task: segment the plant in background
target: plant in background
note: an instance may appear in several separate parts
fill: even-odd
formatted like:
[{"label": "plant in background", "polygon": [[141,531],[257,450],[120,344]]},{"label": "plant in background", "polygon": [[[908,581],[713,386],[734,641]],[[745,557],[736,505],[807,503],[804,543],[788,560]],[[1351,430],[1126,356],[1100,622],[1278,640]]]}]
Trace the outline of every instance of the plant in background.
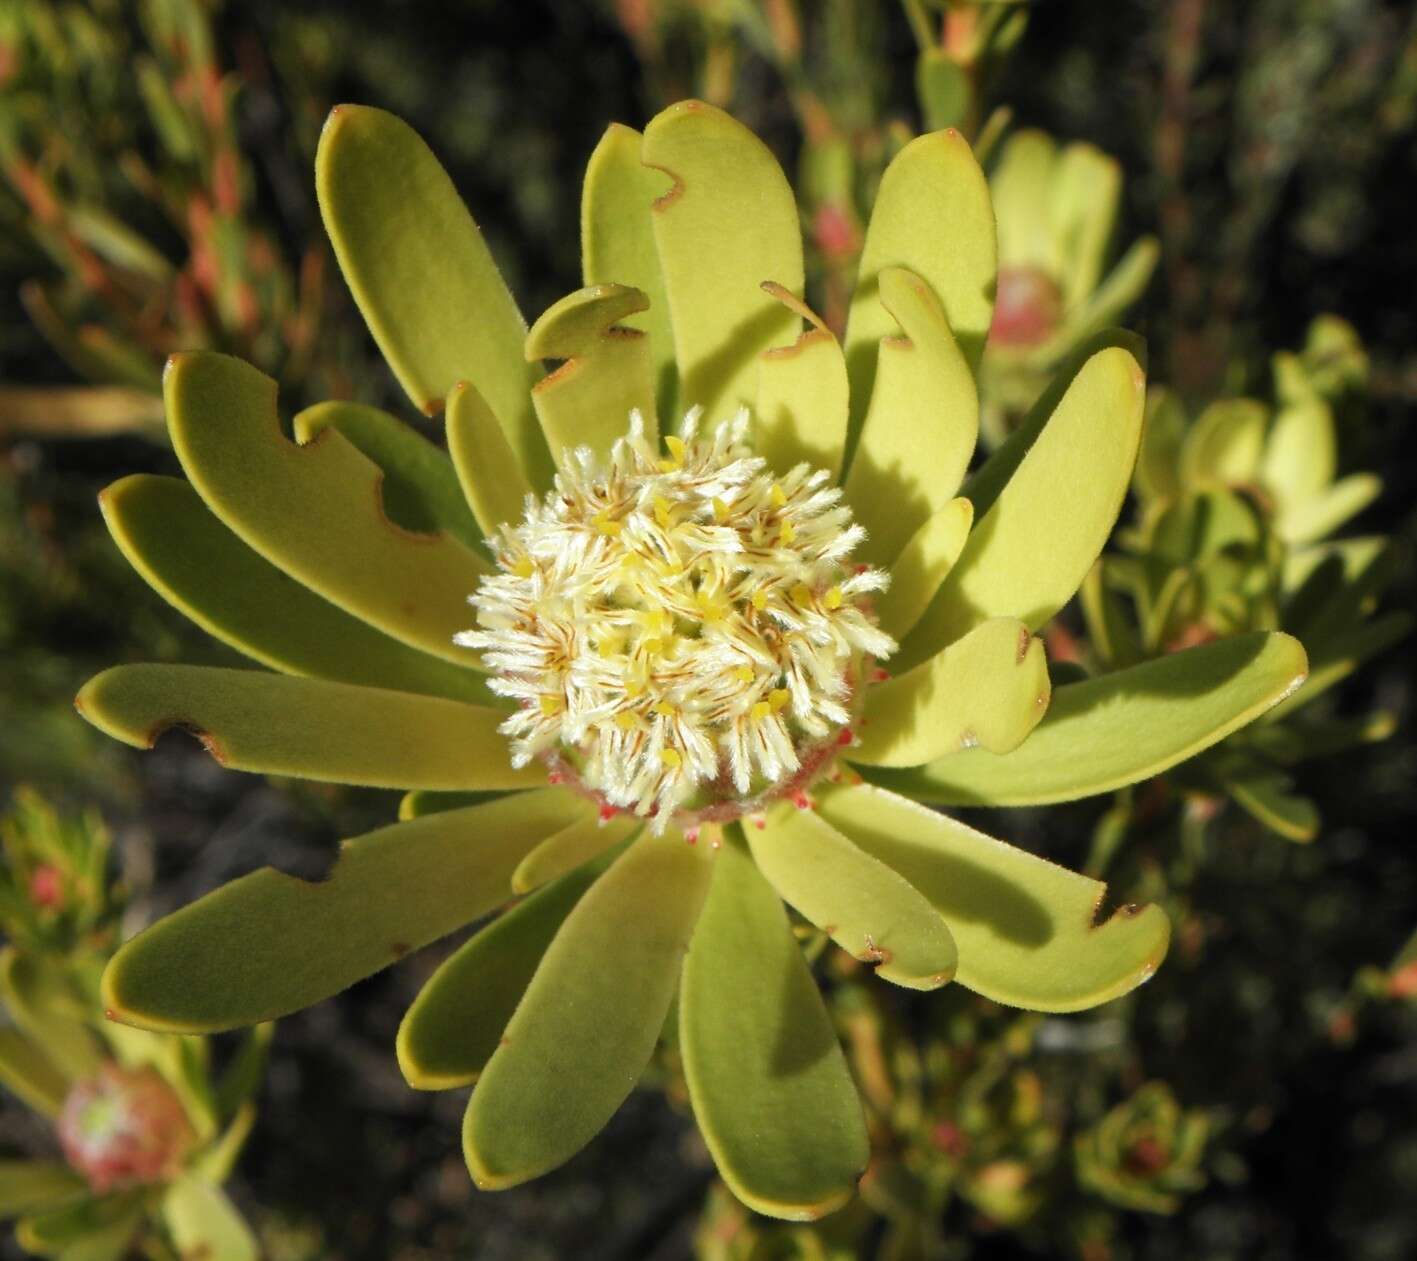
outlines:
[{"label": "plant in background", "polygon": [[1014,133],[1002,144],[989,181],[998,227],[999,268],[993,321],[983,363],[981,424],[987,439],[997,445],[1032,403],[1062,361],[1090,336],[1120,320],[1142,295],[1158,260],[1158,246],[1151,236],[1135,241],[1109,271],[1107,267],[1121,205],[1122,175],[1119,163],[1090,144],[1075,142],[1060,147],[1046,132],[1030,129]]},{"label": "plant in background", "polygon": [[[35,327],[88,386],[5,385],[0,391],[0,431],[94,435],[132,430],[162,437],[161,364],[173,350],[206,347],[234,351],[281,375],[292,388],[344,391],[349,383],[330,351],[339,323],[324,319],[325,256],[316,249],[290,261],[252,212],[255,169],[238,143],[234,108],[240,81],[222,70],[214,48],[212,6],[196,0],[102,0],[59,7],[6,0],[0,4],[0,43],[6,59],[0,78],[0,214],[54,274],[25,281],[21,300]],[[182,246],[174,260],[165,242],[175,237]]]},{"label": "plant in background", "polygon": [[1121,552],[1108,554],[1084,583],[1082,605],[1088,624],[1088,656],[1102,670],[1118,668],[1180,648],[1255,629],[1282,629],[1302,640],[1309,654],[1312,674],[1304,686],[1247,731],[1232,736],[1177,774],[1177,784],[1197,802],[1198,820],[1210,816],[1205,800],[1229,798],[1272,831],[1299,842],[1314,838],[1320,823],[1315,805],[1294,793],[1291,769],[1306,760],[1390,735],[1395,719],[1383,711],[1349,718],[1309,708],[1361,664],[1408,634],[1411,620],[1403,613],[1374,614],[1397,569],[1391,541],[1381,536],[1330,537],[1378,495],[1382,481],[1372,472],[1337,477],[1340,451],[1351,444],[1367,367],[1354,330],[1330,315],[1313,321],[1304,351],[1274,356],[1274,405],[1245,397],[1214,402],[1191,422],[1174,396],[1154,393],[1134,483],[1140,506],[1136,525],[1118,534]]},{"label": "plant in background", "polygon": [[1102,334],[1066,367],[1012,437],[956,494],[976,443],[978,363],[993,312],[994,230],[986,183],[967,144],[952,132],[922,136],[897,154],[876,196],[844,344],[805,307],[798,211],[786,179],[761,141],[718,109],[686,101],[637,131],[613,125],[588,163],[582,208],[585,285],[526,329],[452,183],[411,129],[383,111],[345,105],[331,114],[316,163],[317,192],[337,256],[376,341],[420,413],[445,413],[447,456],[392,415],[335,402],[302,411],[283,437],[273,382],[237,359],[202,353],[174,357],[164,379],[170,434],[189,481],[139,475],[105,491],[103,509],[117,543],[155,587],[202,626],[276,672],[161,665],[117,666],[89,682],[77,700],[89,721],[138,748],[180,725],[230,768],[408,790],[398,823],[352,841],[320,884],[260,870],[174,914],[124,945],[104,975],[104,1003],[119,1020],[166,1031],[209,1031],[264,1021],[322,999],[483,914],[513,904],[440,966],[402,1023],[398,1060],[417,1088],[474,1087],[464,1126],[464,1154],[479,1186],[508,1187],[560,1164],[598,1132],[644,1071],[674,1000],[689,1097],[722,1175],[744,1202],[775,1216],[813,1217],[845,1202],[867,1160],[867,1134],[846,1063],[782,902],[885,980],[916,990],[960,982],[1012,1006],[1076,1011],[1128,991],[1158,966],[1170,929],[1158,909],[1127,907],[1096,923],[1105,888],[922,807],[911,796],[990,803],[1019,784],[1066,799],[1147,777],[1222,738],[1290,693],[1306,672],[1302,649],[1283,634],[1242,635],[1052,692],[1036,630],[1067,602],[1106,541],[1130,478],[1141,426],[1143,376],[1127,335]]},{"label": "plant in background", "polygon": [[1119,1207],[1155,1213],[1175,1213],[1183,1196],[1205,1184],[1200,1166],[1209,1127],[1203,1112],[1182,1110],[1165,1082],[1149,1082],[1074,1140],[1074,1157],[1080,1184]]},{"label": "plant in background", "polygon": [[16,1240],[32,1256],[117,1261],[139,1246],[151,1257],[202,1256],[214,1261],[248,1261],[258,1255],[255,1239],[222,1190],[255,1118],[253,1094],[260,1081],[268,1029],[254,1030],[222,1075],[214,1074],[206,1040],[163,1036],[104,1022],[98,1002],[99,977],[117,935],[121,896],[106,883],[107,831],[95,814],[67,819],[33,793],[22,793],[0,826],[6,857],[0,876],[0,968],[0,1083],[50,1122],[64,1160],[0,1158],[0,1216],[17,1219]]}]

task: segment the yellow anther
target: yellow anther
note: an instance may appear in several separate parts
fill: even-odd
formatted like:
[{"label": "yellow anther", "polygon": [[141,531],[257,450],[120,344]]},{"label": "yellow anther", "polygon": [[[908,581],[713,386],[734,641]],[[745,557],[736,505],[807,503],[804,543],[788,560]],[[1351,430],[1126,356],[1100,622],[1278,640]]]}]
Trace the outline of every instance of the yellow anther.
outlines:
[{"label": "yellow anther", "polygon": [[592,517],[591,523],[598,531],[607,536],[612,537],[619,535],[624,529],[623,522],[609,518],[602,512]]},{"label": "yellow anther", "polygon": [[607,659],[621,653],[624,647],[624,639],[617,636],[607,636],[599,642],[597,649],[599,656],[603,659]]},{"label": "yellow anther", "polygon": [[676,769],[682,766],[682,757],[679,752],[671,748],[666,748],[659,751],[659,756],[664,765],[672,769]]},{"label": "yellow anther", "polygon": [[563,704],[561,696],[543,694],[539,698],[539,704],[542,714],[549,717],[561,713]]},{"label": "yellow anther", "polygon": [[829,610],[836,610],[840,608],[843,602],[843,593],[840,586],[832,586],[825,594],[823,598],[823,604]]},{"label": "yellow anther", "polygon": [[787,706],[791,698],[788,690],[779,688],[770,692],[768,700],[771,710],[775,713]]},{"label": "yellow anther", "polygon": [[676,436],[670,435],[665,438],[665,445],[669,452],[673,462],[673,467],[678,467],[682,465],[686,452],[686,446],[683,440]]},{"label": "yellow anther", "polygon": [[755,672],[751,666],[747,665],[740,665],[734,671],[735,675],[741,682],[750,683],[755,679]]},{"label": "yellow anther", "polygon": [[785,493],[779,483],[773,483],[770,489],[770,500],[774,506],[780,508],[786,506],[788,501]]},{"label": "yellow anther", "polygon": [[656,521],[662,529],[668,530],[673,523],[672,506],[669,501],[657,495],[654,499],[654,513]]},{"label": "yellow anther", "polygon": [[664,651],[665,643],[664,639],[658,636],[651,636],[642,640],[640,644],[642,651],[649,655],[659,655]]},{"label": "yellow anther", "polygon": [[754,608],[761,611],[766,607],[767,599],[767,593],[760,589],[751,594],[750,601]]},{"label": "yellow anther", "polygon": [[712,500],[712,505],[715,521],[720,524],[727,520],[729,514],[729,510],[728,506],[724,500],[715,496]]},{"label": "yellow anther", "polygon": [[513,574],[521,579],[529,578],[535,573],[535,567],[532,561],[525,557],[516,563],[512,570]]},{"label": "yellow anther", "polygon": [[769,717],[772,711],[771,705],[766,701],[760,701],[754,704],[750,712],[754,721],[760,722]]},{"label": "yellow anther", "polygon": [[627,732],[636,729],[639,725],[638,718],[631,712],[626,710],[616,714],[614,719],[615,725],[623,731]]},{"label": "yellow anther", "polygon": [[794,542],[796,536],[794,527],[791,522],[784,520],[780,523],[779,540],[779,544],[785,546],[789,545]]},{"label": "yellow anther", "polygon": [[797,583],[791,589],[790,594],[792,601],[800,606],[810,605],[813,598],[812,590],[804,583]]},{"label": "yellow anther", "polygon": [[667,701],[662,700],[655,703],[651,708],[654,713],[662,716],[671,718],[676,716],[678,712],[675,706]]}]

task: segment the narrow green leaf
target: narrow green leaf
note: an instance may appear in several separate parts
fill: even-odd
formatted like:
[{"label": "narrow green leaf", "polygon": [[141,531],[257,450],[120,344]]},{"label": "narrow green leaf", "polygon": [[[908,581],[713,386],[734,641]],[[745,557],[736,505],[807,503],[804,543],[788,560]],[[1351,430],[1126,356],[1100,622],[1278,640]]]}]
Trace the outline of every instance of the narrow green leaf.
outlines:
[{"label": "narrow green leaf", "polygon": [[907,542],[890,567],[890,587],[876,598],[876,611],[880,627],[899,642],[913,629],[962,551],[973,519],[973,504],[962,497],[952,500],[932,515]]},{"label": "narrow green leaf", "polygon": [[[221,1185],[231,1176],[257,1117],[256,1103],[249,1101],[239,1107],[225,1130],[191,1162],[192,1170],[215,1185]],[[267,1029],[270,1025],[262,1025],[256,1029]]]},{"label": "narrow green leaf", "polygon": [[1321,539],[1338,528],[1374,501],[1382,491],[1382,479],[1375,474],[1357,473],[1344,478],[1333,484],[1325,494],[1295,505],[1286,505],[1280,513],[1278,528],[1282,537],[1292,543],[1312,542]]},{"label": "narrow green leaf", "polygon": [[316,189],[322,216],[343,274],[379,348],[413,403],[428,415],[438,414],[456,383],[465,379],[475,385],[497,416],[526,476],[535,485],[549,484],[550,463],[527,393],[537,374],[521,355],[526,326],[477,226],[436,157],[418,135],[400,119],[379,109],[341,104],[331,111],[321,136],[316,158]]},{"label": "narrow green leaf", "polygon": [[862,1107],[831,1022],[780,901],[739,841],[730,836],[717,856],[708,898],[684,966],[679,999],[679,1032],[686,1080],[695,1116],[720,1173],[736,1196],[755,1211],[790,1220],[812,1220],[831,1212],[850,1199],[871,1155]]},{"label": "narrow green leaf", "polygon": [[207,1258],[211,1261],[257,1261],[261,1254],[260,1246],[250,1228],[221,1189],[199,1176],[189,1173],[170,1184],[162,1200],[162,1214],[181,1257]]},{"label": "narrow green leaf", "polygon": [[1092,1007],[1123,994],[1148,978],[1162,961],[1169,943],[1170,923],[1159,906],[1121,907],[1099,924],[1106,886],[990,837],[916,803],[869,785],[829,787],[818,797],[821,815],[869,854],[896,870],[924,895],[949,925],[959,949],[958,982],[998,1002],[1041,1011],[1074,1011]]},{"label": "narrow green leaf", "polygon": [[401,798],[397,816],[401,820],[413,819],[494,799],[505,794],[495,791],[440,792],[418,790],[407,793]]},{"label": "narrow green leaf", "polygon": [[181,665],[116,666],[95,676],[80,692],[75,703],[83,717],[111,736],[136,748],[151,748],[161,733],[174,726],[193,733],[218,762],[231,769],[377,787],[469,790],[529,787],[545,781],[545,770],[536,764],[514,770],[504,737],[497,730],[505,712],[440,698],[253,671]]},{"label": "narrow green leaf", "polygon": [[527,893],[581,867],[592,859],[625,841],[642,826],[642,820],[634,816],[621,813],[607,820],[592,812],[549,837],[528,854],[513,874],[511,887],[519,894]]},{"label": "narrow green leaf", "polygon": [[816,812],[781,803],[769,810],[761,829],[750,825],[743,829],[757,866],[781,897],[852,956],[875,967],[880,977],[909,988],[924,990],[938,989],[954,976],[957,964],[956,948],[947,926],[926,900],[897,873],[851,843]]},{"label": "narrow green leaf", "polygon": [[649,302],[643,292],[616,283],[581,288],[555,303],[536,321],[525,341],[526,358],[564,361],[533,388],[532,398],[548,446],[557,465],[563,465],[569,452],[585,445],[603,459],[629,428],[631,412],[640,412],[649,442],[657,443],[654,366],[647,334],[621,323],[626,316],[645,310]]},{"label": "narrow green leaf", "polygon": [[756,405],[753,415],[754,450],[776,471],[783,474],[802,461],[838,477],[844,452],[849,414],[849,387],[844,356],[834,335],[809,306],[774,282],[764,282],[763,290],[810,324],[792,343],[767,350],[760,357]]},{"label": "narrow green leaf", "polygon": [[15,1240],[26,1253],[54,1257],[61,1261],[120,1261],[129,1255],[129,1247],[143,1220],[142,1190],[130,1190],[101,1197],[92,1196],[21,1219],[16,1225]]},{"label": "narrow green leaf", "polygon": [[1406,638],[1413,631],[1413,618],[1405,612],[1394,612],[1360,624],[1323,642],[1314,652],[1307,679],[1264,717],[1266,722],[1281,721],[1300,708],[1309,704],[1352,673],[1360,664]]},{"label": "narrow green leaf", "polygon": [[870,779],[920,800],[948,804],[989,805],[1032,805],[1071,800],[1112,790],[1157,775],[1214,744],[1250,722],[1297,689],[1306,676],[1307,661],[1301,644],[1279,633],[1254,633],[1217,641],[1054,691],[1048,713],[1026,742],[1009,755],[998,756],[981,749],[946,757],[913,771],[867,770]]},{"label": "narrow green leaf", "polygon": [[648,309],[626,316],[623,322],[648,334],[654,369],[660,415],[672,419],[677,373],[667,292],[655,242],[651,206],[674,187],[671,178],[641,163],[641,133],[620,124],[611,124],[590,157],[582,187],[581,222],[583,280],[586,285],[617,284],[635,287],[648,297]]},{"label": "narrow green leaf", "polygon": [[333,428],[383,472],[380,488],[382,505],[389,518],[402,528],[419,533],[446,532],[476,552],[482,545],[483,534],[462,492],[456,472],[447,456],[408,424],[376,408],[346,401],[328,401],[311,406],[295,416],[292,423],[296,442],[305,447],[327,429]]},{"label": "narrow green leaf", "polygon": [[996,618],[980,624],[959,640],[909,672],[869,687],[857,746],[847,752],[850,761],[879,766],[916,766],[947,754],[978,747],[1000,754],[1011,752],[1034,730],[1047,709],[1051,689],[1042,641],[1031,636],[1027,627],[1016,619]]},{"label": "narrow green leaf", "polygon": [[163,411],[160,397],[149,391],[123,386],[34,387],[4,386],[0,388],[0,436],[34,434],[49,437],[89,437],[136,432],[160,440],[163,430]]},{"label": "narrow green leaf", "polygon": [[1233,774],[1222,772],[1222,778],[1226,788],[1237,804],[1265,827],[1288,840],[1302,843],[1311,841],[1317,836],[1321,821],[1315,802],[1292,793],[1293,781],[1282,772],[1249,768]]},{"label": "narrow green leaf", "polygon": [[205,351],[170,358],[163,383],[173,445],[192,483],[212,511],[247,544],[286,573],[351,614],[410,645],[459,664],[476,663],[476,655],[453,644],[453,635],[471,624],[466,600],[488,568],[487,562],[450,536],[414,534],[394,525],[381,509],[381,470],[335,430],[327,430],[305,448],[286,441],[279,430],[275,381],[239,360]]},{"label": "narrow green leaf", "polygon": [[24,1213],[50,1210],[89,1193],[86,1182],[66,1166],[52,1162],[11,1159],[0,1161],[0,1218],[9,1218]]},{"label": "narrow green leaf", "polygon": [[514,906],[478,932],[442,964],[422,988],[400,1024],[396,1046],[399,1064],[408,1083],[419,1090],[444,1090],[474,1083],[501,1042],[502,1035],[547,949],[568,914],[605,867],[595,863],[572,872]]},{"label": "narrow green leaf", "polygon": [[1255,399],[1222,399],[1208,406],[1190,427],[1181,451],[1181,474],[1183,482],[1191,488],[1241,486],[1255,482],[1259,471],[1268,420],[1268,409]]},{"label": "narrow green leaf", "polygon": [[1076,591],[1111,533],[1130,481],[1140,434],[1144,401],[1144,374],[1135,359],[1122,348],[1110,348],[1095,354],[1075,377],[1048,422],[988,510],[978,519],[960,556],[931,605],[893,664],[899,669],[910,668],[987,618],[1012,615],[1036,629],[1054,615]]},{"label": "narrow green leaf", "polygon": [[903,334],[881,339],[870,403],[845,483],[846,498],[868,533],[861,555],[878,563],[892,563],[911,536],[955,495],[978,439],[979,401],[971,371],[953,337],[937,296],[921,278],[903,268],[885,267],[876,279],[880,301],[898,323]]},{"label": "narrow green leaf", "polygon": [[328,997],[510,900],[510,875],[528,850],[588,807],[569,793],[548,789],[389,826],[343,843],[330,875],[315,883],[266,868],[234,881],[170,915],[123,944],[105,970],[102,987],[104,1005],[117,1020],[164,1032],[211,1032],[272,1020]]},{"label": "narrow green leaf", "polygon": [[[0,1003],[12,1021],[60,1072],[70,1080],[97,1074],[102,1062],[101,1046],[88,1024],[89,1013],[56,960],[40,955],[21,953],[9,944],[0,950]],[[12,1047],[12,1061],[22,1073],[31,1062],[22,1047]],[[48,1086],[52,1080],[47,1074],[33,1079],[36,1086]]]},{"label": "narrow green leaf", "polygon": [[1135,241],[1084,303],[1068,313],[1053,338],[1038,349],[1040,358],[1057,356],[1121,320],[1146,290],[1160,258],[1160,245],[1154,237],[1146,236]]},{"label": "narrow green leaf", "polygon": [[46,1116],[56,1116],[61,1109],[69,1089],[69,1080],[56,1064],[49,1052],[12,1026],[0,1026],[0,1083],[30,1107]]},{"label": "narrow green leaf", "polygon": [[998,160],[988,181],[997,222],[999,266],[1010,268],[1034,268],[1049,276],[1058,276],[1063,268],[1058,239],[1052,219],[1057,210],[1054,183],[1058,160],[1057,145],[1047,133],[1030,127],[1015,131],[1000,149]]},{"label": "narrow green leaf", "polygon": [[680,968],[706,894],[712,870],[708,855],[673,832],[667,835],[643,834],[576,904],[545,953],[497,1048],[480,1076],[468,1106],[463,1133],[465,1157],[475,1182],[483,1189],[506,1189],[555,1167],[576,1153],[600,1130],[628,1095],[648,1063],[678,981]]},{"label": "narrow green leaf", "polygon": [[519,522],[524,515],[526,497],[533,493],[493,414],[475,388],[461,381],[449,395],[445,422],[450,455],[465,496],[484,534],[490,537],[501,524]]},{"label": "narrow green leaf", "polygon": [[872,392],[879,341],[895,333],[895,319],[878,301],[879,275],[885,267],[906,267],[926,283],[942,305],[950,329],[972,371],[977,372],[992,317],[996,267],[995,221],[988,186],[967,141],[956,131],[946,130],[917,137],[901,150],[886,169],[873,206],[851,305],[845,344],[852,394],[852,434],[848,449],[848,462]]},{"label": "narrow green leaf", "polygon": [[161,596],[208,633],[265,665],[287,673],[473,701],[496,704],[480,673],[427,655],[381,633],[308,590],[246,546],[211,513],[191,486],[181,479],[139,473],[119,480],[99,495],[100,508],[112,536],[130,563]]},{"label": "narrow green leaf", "polygon": [[653,230],[668,297],[680,375],[679,406],[702,406],[710,423],[726,419],[739,407],[754,404],[760,353],[795,339],[796,316],[762,290],[762,281],[772,281],[798,297],[803,293],[804,275],[798,212],[790,186],[772,153],[751,131],[720,110],[698,101],[685,101],[671,106],[652,119],[644,134],[641,161],[673,178],[673,188],[653,204]]},{"label": "narrow green leaf", "polygon": [[1097,289],[1116,226],[1122,191],[1122,170],[1118,162],[1091,144],[1075,142],[1061,148],[1053,172],[1055,191],[1046,204],[1051,212],[1051,229],[1059,248],[1059,277],[1064,309],[1071,309],[1086,301]]}]

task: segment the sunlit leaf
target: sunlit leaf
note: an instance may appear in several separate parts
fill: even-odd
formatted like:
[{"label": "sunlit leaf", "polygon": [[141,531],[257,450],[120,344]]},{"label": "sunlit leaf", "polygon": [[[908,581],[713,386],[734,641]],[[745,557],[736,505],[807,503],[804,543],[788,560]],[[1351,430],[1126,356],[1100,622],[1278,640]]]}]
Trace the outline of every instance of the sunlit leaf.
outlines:
[{"label": "sunlit leaf", "polygon": [[730,835],[715,861],[712,885],[684,967],[679,1002],[679,1041],[693,1111],[720,1173],[739,1199],[755,1210],[776,1217],[809,1220],[831,1212],[850,1197],[870,1155],[861,1103],[819,992],[776,893],[762,877],[740,841]]},{"label": "sunlit leaf", "polygon": [[312,882],[266,868],[234,881],[170,915],[122,945],[103,976],[103,1002],[118,1020],[165,1032],[210,1032],[274,1019],[328,997],[511,899],[510,875],[528,850],[588,807],[570,794],[549,789],[388,826],[344,843],[328,877]]},{"label": "sunlit leaf", "polygon": [[909,672],[869,687],[857,746],[846,752],[850,761],[881,766],[915,766],[943,755],[977,747],[1004,754],[1016,748],[1036,726],[1047,709],[1050,687],[1042,641],[1032,637],[1023,622],[999,617],[980,624],[961,639]]},{"label": "sunlit leaf", "polygon": [[980,749],[941,758],[919,769],[900,771],[866,769],[870,779],[920,800],[951,804],[998,805],[1046,804],[1106,792],[1159,774],[1240,729],[1293,692],[1305,678],[1307,663],[1302,645],[1285,634],[1255,632],[1179,652],[1092,680],[1056,688],[1046,716],[1021,747],[1003,757]]},{"label": "sunlit leaf", "polygon": [[492,412],[473,386],[460,382],[449,395],[445,420],[449,453],[467,501],[483,532],[490,537],[502,523],[515,523],[524,516],[526,498],[532,491]]},{"label": "sunlit leaf", "polygon": [[525,787],[545,781],[545,771],[536,764],[514,770],[505,739],[496,731],[506,712],[441,698],[254,671],[194,666],[154,664],[114,667],[92,678],[75,700],[81,714],[104,732],[136,748],[150,748],[163,731],[175,726],[193,733],[218,762],[231,769],[377,787],[471,790]]},{"label": "sunlit leaf", "polygon": [[623,842],[642,826],[642,820],[622,812],[607,820],[591,813],[550,836],[527,855],[512,876],[512,888],[519,894],[527,893],[580,867],[592,859]]},{"label": "sunlit leaf", "polygon": [[276,382],[238,359],[199,351],[172,357],[163,381],[173,444],[193,485],[214,513],[249,546],[295,579],[353,615],[412,646],[460,664],[475,662],[475,654],[453,644],[452,635],[471,624],[466,600],[489,564],[451,536],[409,533],[389,520],[381,507],[381,470],[336,431],[328,430],[307,446],[299,447],[282,437],[276,412]]},{"label": "sunlit leaf", "polygon": [[602,1127],[629,1094],[649,1060],[678,981],[681,964],[708,889],[712,868],[707,854],[677,834],[646,834],[630,847],[576,904],[544,955],[497,1048],[479,1078],[468,1107],[463,1130],[464,1152],[475,1183],[485,1189],[505,1189],[555,1167],[582,1148]]},{"label": "sunlit leaf", "polygon": [[904,639],[922,615],[962,550],[973,520],[973,506],[967,498],[953,499],[928,519],[907,542],[891,565],[889,589],[876,597],[876,609],[879,626],[899,642]]},{"label": "sunlit leaf", "polygon": [[795,339],[797,316],[762,290],[762,282],[771,280],[798,297],[803,293],[804,275],[798,213],[792,191],[771,151],[751,131],[720,110],[698,101],[685,101],[671,106],[652,120],[643,134],[642,162],[672,177],[674,187],[653,204],[653,228],[669,303],[680,376],[680,406],[702,406],[710,423],[725,419],[740,407],[755,403],[759,354]]},{"label": "sunlit leaf", "polygon": [[480,673],[428,655],[385,635],[311,592],[251,550],[214,516],[187,482],[174,478],[139,473],[119,480],[100,494],[99,504],[112,536],[132,565],[161,596],[209,633],[260,663],[288,673],[494,704]]},{"label": "sunlit leaf", "polygon": [[645,310],[648,300],[641,291],[615,283],[583,288],[553,304],[534,324],[525,342],[526,358],[561,360],[558,367],[534,386],[532,397],[548,446],[557,465],[563,464],[568,452],[585,445],[603,459],[628,428],[632,410],[641,413],[649,442],[657,442],[654,366],[647,334],[623,323],[625,317]]},{"label": "sunlit leaf", "polygon": [[193,1173],[189,1173],[169,1185],[162,1199],[162,1214],[181,1257],[209,1258],[213,1261],[256,1261],[261,1255],[261,1249],[252,1231],[219,1186]]},{"label": "sunlit leaf", "polygon": [[770,808],[761,829],[750,823],[744,829],[755,863],[780,896],[852,956],[874,966],[880,977],[911,989],[931,990],[946,984],[954,976],[957,960],[955,945],[944,922],[924,898],[897,873],[857,847],[813,810],[800,810],[788,803]]},{"label": "sunlit leaf", "polygon": [[383,355],[415,405],[430,416],[440,411],[453,387],[463,379],[473,384],[495,412],[529,480],[536,486],[549,483],[550,463],[527,393],[538,373],[521,356],[526,325],[475,223],[448,176],[424,141],[403,121],[379,109],[342,104],[332,111],[323,130],[316,158],[316,189],[324,222],[343,274]]},{"label": "sunlit leaf", "polygon": [[996,1001],[1033,1010],[1072,1011],[1095,1006],[1130,990],[1153,974],[1166,952],[1171,928],[1166,915],[1156,906],[1120,908],[1098,923],[1106,886],[978,832],[924,806],[866,784],[854,787],[827,786],[819,795],[819,812],[858,846],[899,873],[924,895],[949,925],[959,951],[958,982]]},{"label": "sunlit leaf", "polygon": [[899,324],[903,334],[882,338],[868,409],[845,483],[846,498],[869,533],[861,549],[862,556],[877,563],[891,563],[914,533],[955,495],[977,441],[979,414],[978,396],[969,366],[954,339],[937,296],[921,278],[902,268],[886,267],[877,276],[879,300]]}]

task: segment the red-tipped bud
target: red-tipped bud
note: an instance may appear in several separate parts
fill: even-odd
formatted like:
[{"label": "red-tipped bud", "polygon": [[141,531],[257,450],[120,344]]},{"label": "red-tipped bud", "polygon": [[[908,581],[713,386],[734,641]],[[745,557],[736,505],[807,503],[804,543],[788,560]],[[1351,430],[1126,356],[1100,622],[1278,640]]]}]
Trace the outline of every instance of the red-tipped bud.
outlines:
[{"label": "red-tipped bud", "polygon": [[128,1070],[111,1063],[104,1065],[97,1076],[79,1081],[69,1092],[57,1122],[59,1140],[69,1164],[88,1181],[95,1193],[102,1194],[128,1187],[164,1181],[177,1173],[195,1140],[194,1130],[175,1092],[159,1074],[151,1068]]}]

